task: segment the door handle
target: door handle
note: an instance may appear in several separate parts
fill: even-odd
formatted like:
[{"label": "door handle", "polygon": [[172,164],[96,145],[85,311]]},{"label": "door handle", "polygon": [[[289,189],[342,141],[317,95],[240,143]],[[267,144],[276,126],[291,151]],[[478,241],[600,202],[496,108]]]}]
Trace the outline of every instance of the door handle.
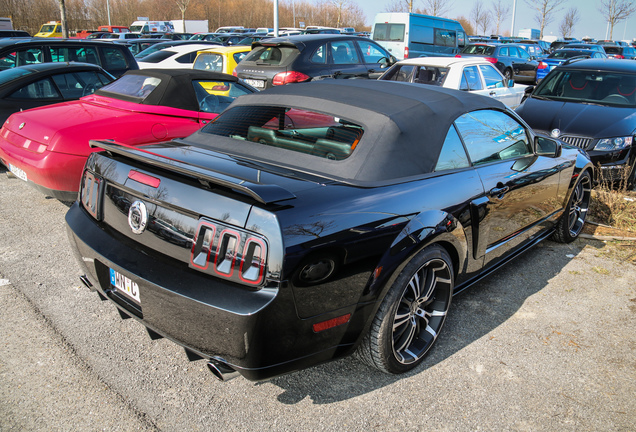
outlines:
[{"label": "door handle", "polygon": [[505,194],[511,189],[507,186],[503,186],[501,187],[496,187],[490,190],[488,194],[491,197],[495,197],[499,199],[503,199]]},{"label": "door handle", "polygon": [[497,94],[496,91],[492,90],[494,91],[492,91],[488,94],[491,96],[495,96]]}]

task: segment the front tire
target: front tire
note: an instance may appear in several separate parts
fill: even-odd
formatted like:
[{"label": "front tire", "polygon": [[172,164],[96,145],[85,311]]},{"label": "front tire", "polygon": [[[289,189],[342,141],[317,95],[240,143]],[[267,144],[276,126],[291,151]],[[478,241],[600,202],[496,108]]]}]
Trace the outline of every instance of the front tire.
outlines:
[{"label": "front tire", "polygon": [[575,240],[579,235],[583,228],[589,207],[592,185],[591,178],[589,172],[585,171],[579,177],[567,205],[566,211],[561,217],[552,238],[556,241],[562,243],[569,243]]},{"label": "front tire", "polygon": [[404,268],[389,290],[373,320],[371,328],[358,349],[357,357],[365,363],[386,373],[397,374],[404,373],[411,370],[420,364],[435,342],[443,326],[450,306],[454,284],[454,278],[452,262],[447,252],[439,245],[431,245],[419,252]]}]

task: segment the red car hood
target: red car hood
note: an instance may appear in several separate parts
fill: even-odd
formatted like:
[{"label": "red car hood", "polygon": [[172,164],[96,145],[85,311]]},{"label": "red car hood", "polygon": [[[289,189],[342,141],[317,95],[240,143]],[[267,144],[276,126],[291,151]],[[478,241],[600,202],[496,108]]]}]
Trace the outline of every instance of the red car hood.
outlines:
[{"label": "red car hood", "polygon": [[3,126],[3,137],[15,145],[23,146],[25,142],[30,141],[45,145],[48,151],[80,155],[87,155],[92,151],[88,146],[89,139],[110,139],[132,145],[171,139],[173,134],[167,135],[166,123],[185,122],[193,129],[188,135],[198,129],[198,112],[162,106],[146,105],[93,95],[78,100],[40,107],[12,114]]}]

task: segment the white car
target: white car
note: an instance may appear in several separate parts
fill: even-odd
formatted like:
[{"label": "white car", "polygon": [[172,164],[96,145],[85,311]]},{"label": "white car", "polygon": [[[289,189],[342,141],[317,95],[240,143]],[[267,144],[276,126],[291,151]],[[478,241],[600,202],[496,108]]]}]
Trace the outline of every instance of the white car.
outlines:
[{"label": "white car", "polygon": [[138,65],[140,69],[192,69],[194,61],[197,55],[198,51],[211,48],[211,44],[200,44],[191,44],[177,45],[157,51],[137,61]]},{"label": "white car", "polygon": [[513,80],[506,80],[493,64],[481,59],[469,58],[441,57],[419,57],[400,61],[387,70],[379,79],[384,80],[400,81],[440,86],[479,94],[497,99],[512,109],[516,108],[521,102],[526,86],[514,84]]}]

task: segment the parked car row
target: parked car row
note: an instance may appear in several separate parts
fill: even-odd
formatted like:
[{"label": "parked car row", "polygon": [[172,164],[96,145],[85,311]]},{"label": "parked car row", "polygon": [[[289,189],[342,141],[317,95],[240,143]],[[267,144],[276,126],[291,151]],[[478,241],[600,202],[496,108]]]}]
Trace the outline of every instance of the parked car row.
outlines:
[{"label": "parked car row", "polygon": [[[578,59],[555,67],[536,88],[514,85],[514,74],[506,78],[494,62],[479,56],[407,59],[399,62],[373,40],[344,35],[307,35],[257,41],[252,48],[176,45],[146,57],[188,54],[189,68],[135,69],[80,99],[12,114],[0,130],[0,160],[19,178],[50,195],[73,203],[67,215],[69,235],[82,269],[84,284],[114,304],[123,316],[138,319],[153,337],[165,337],[185,347],[189,359],[205,359],[211,371],[222,380],[239,374],[251,380],[263,380],[355,353],[363,362],[385,373],[404,373],[418,367],[440,336],[453,296],[546,237],[571,243],[583,229],[596,176],[594,163],[600,163],[608,174],[634,165],[636,63],[605,59]],[[222,73],[236,61],[235,76]]]}]

